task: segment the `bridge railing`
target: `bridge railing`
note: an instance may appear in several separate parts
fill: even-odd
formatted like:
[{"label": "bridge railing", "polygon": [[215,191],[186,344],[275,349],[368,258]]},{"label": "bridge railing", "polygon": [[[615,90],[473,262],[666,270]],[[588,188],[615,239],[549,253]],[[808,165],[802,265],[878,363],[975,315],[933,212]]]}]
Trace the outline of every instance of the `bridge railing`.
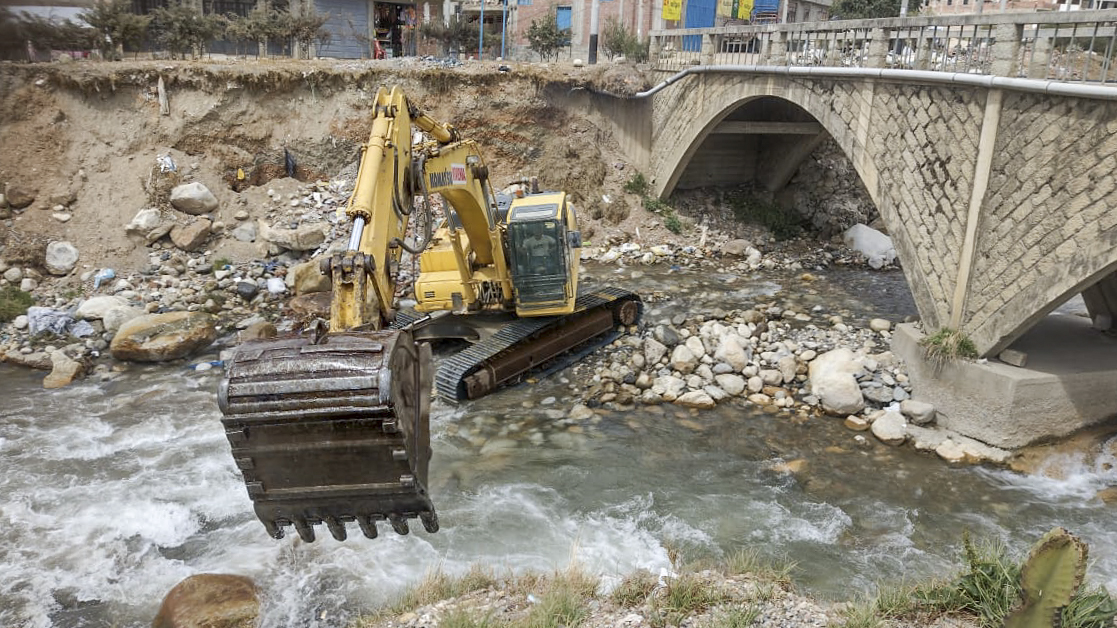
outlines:
[{"label": "bridge railing", "polygon": [[1090,83],[1117,82],[1117,9],[1090,11],[1007,13],[763,25],[753,25],[655,31],[651,33],[651,59],[657,70],[680,71],[697,65],[820,66],[860,68],[889,68]]}]

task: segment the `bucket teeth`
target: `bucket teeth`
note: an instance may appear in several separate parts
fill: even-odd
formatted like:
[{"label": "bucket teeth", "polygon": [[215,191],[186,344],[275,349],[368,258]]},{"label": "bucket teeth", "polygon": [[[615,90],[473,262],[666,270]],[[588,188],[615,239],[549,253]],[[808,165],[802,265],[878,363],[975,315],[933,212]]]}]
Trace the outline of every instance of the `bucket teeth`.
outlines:
[{"label": "bucket teeth", "polygon": [[311,543],[315,541],[315,534],[313,526],[308,523],[306,519],[298,518],[293,523],[299,536],[304,542]]},{"label": "bucket teeth", "polygon": [[237,350],[219,394],[223,420],[235,463],[242,474],[257,515],[272,538],[283,538],[286,526],[293,526],[303,542],[315,541],[315,525],[323,523],[337,541],[347,540],[346,522],[357,521],[365,537],[377,537],[376,520],[388,519],[396,533],[408,534],[408,518],[424,517],[424,529],[435,512],[426,488],[430,451],[428,418],[430,381],[430,348],[415,343],[408,331],[330,334],[316,343],[300,337],[248,342]]},{"label": "bucket teeth", "polygon": [[325,522],[333,538],[339,541],[344,541],[347,537],[347,531],[344,523],[333,517],[326,517]]},{"label": "bucket teeth", "polygon": [[409,525],[407,519],[401,516],[393,514],[389,516],[389,521],[394,531],[400,535],[407,535],[409,532]]},{"label": "bucket teeth", "polygon": [[358,517],[357,520],[361,530],[365,537],[370,539],[374,539],[378,536],[378,532],[376,522],[372,517]]},{"label": "bucket teeth", "polygon": [[420,513],[420,520],[423,525],[425,530],[429,533],[436,533],[439,529],[439,521],[436,513],[432,512],[428,513]]}]

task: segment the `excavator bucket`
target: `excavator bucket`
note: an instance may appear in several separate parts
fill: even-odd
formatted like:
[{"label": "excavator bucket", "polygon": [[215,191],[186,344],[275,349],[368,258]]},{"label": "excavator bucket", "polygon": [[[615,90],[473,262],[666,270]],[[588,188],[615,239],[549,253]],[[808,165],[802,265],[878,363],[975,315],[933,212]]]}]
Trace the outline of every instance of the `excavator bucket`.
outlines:
[{"label": "excavator bucket", "polygon": [[347,538],[346,524],[355,521],[366,537],[376,538],[378,521],[387,520],[398,534],[408,533],[408,519],[418,517],[429,533],[438,530],[438,520],[426,488],[429,459],[429,408],[432,379],[430,345],[416,342],[408,330],[326,334],[317,339],[306,336],[251,341],[239,346],[218,392],[227,437],[257,515],[271,536],[282,539],[285,527],[293,526],[304,541],[314,541],[316,524],[324,523],[336,540]]}]

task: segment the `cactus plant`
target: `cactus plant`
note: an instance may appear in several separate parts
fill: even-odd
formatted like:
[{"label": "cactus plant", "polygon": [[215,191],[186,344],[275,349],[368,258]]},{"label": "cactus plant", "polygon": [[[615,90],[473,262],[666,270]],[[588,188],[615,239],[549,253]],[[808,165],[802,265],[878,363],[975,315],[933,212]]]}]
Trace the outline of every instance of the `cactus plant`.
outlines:
[{"label": "cactus plant", "polygon": [[1021,570],[1021,585],[1023,592],[1023,604],[1010,615],[1005,623],[1005,628],[1058,628],[1061,623],[1062,608],[1070,604],[1085,576],[1087,557],[1087,546],[1065,529],[1057,527],[1046,534],[1033,547]]}]

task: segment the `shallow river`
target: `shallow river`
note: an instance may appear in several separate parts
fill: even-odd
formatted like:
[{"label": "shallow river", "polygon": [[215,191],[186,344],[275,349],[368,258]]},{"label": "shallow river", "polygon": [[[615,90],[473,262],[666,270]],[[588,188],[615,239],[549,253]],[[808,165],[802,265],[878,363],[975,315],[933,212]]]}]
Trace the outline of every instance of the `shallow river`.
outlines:
[{"label": "shallow river", "polygon": [[[0,626],[148,626],[167,590],[192,573],[218,572],[248,575],[263,588],[265,626],[334,626],[392,597],[436,567],[458,573],[477,563],[501,570],[552,570],[575,560],[602,575],[605,587],[633,568],[666,568],[670,549],[690,558],[719,557],[745,545],[799,562],[795,577],[802,588],[823,598],[845,599],[883,583],[947,574],[956,567],[962,530],[1022,549],[1055,524],[1066,526],[1090,544],[1092,580],[1117,591],[1117,509],[1094,498],[1098,488],[1117,483],[1117,472],[1066,459],[1069,479],[1057,481],[980,468],[953,468],[909,449],[857,448],[839,421],[815,418],[800,424],[728,403],[696,417],[664,407],[603,415],[597,424],[572,427],[561,421],[567,393],[562,371],[536,386],[521,386],[457,408],[435,403],[433,414],[434,452],[430,482],[443,527],[435,536],[418,530],[403,538],[383,527],[380,539],[336,542],[321,530],[316,543],[270,539],[251,513],[250,502],[229,454],[214,396],[219,375],[178,368],[135,369],[109,384],[82,383],[51,393],[40,388],[42,374],[0,366],[0,525]],[[807,288],[791,275],[755,277],[691,272],[632,274],[597,271],[604,281],[641,290],[659,289],[676,298],[648,306],[651,321],[702,307],[738,308],[775,298],[844,315],[850,322],[881,314],[894,320],[915,312],[900,272],[826,271]],[[800,476],[781,475],[772,465],[803,457],[809,466]]]}]

